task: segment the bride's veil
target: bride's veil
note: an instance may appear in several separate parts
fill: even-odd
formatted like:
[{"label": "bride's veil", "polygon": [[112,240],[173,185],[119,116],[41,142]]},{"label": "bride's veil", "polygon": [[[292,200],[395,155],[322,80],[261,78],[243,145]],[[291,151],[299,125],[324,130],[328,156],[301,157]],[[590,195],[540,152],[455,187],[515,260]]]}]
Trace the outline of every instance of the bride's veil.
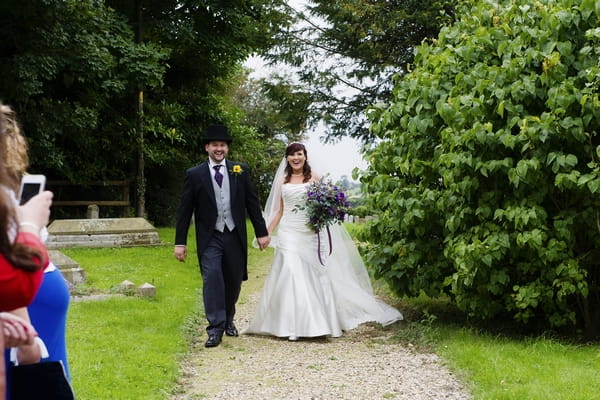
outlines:
[{"label": "bride's veil", "polygon": [[283,157],[282,161],[281,161],[275,174],[267,200],[265,204],[264,213],[264,217],[267,227],[270,225],[273,219],[277,214],[280,210],[281,204],[281,189],[283,182],[285,174],[285,169],[287,165],[286,157]]}]

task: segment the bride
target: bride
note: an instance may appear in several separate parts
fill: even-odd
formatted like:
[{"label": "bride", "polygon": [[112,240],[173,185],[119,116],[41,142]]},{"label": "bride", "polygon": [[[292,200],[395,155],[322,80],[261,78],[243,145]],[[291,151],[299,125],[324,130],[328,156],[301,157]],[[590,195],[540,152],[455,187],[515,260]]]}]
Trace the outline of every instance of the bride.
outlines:
[{"label": "bride", "polygon": [[357,250],[346,230],[340,225],[330,225],[333,252],[328,257],[323,250],[320,259],[318,255],[317,235],[308,227],[306,211],[296,208],[305,204],[307,185],[320,179],[313,171],[307,161],[306,147],[299,143],[292,143],[286,148],[285,157],[278,168],[265,209],[265,218],[271,236],[277,227],[277,237],[272,239],[276,248],[273,263],[265,282],[257,308],[248,328],[241,333],[269,335],[296,340],[300,337],[316,337],[321,336],[340,337],[343,331],[352,329],[365,322],[372,321],[387,325],[403,318],[400,312],[379,300],[374,296],[368,274]]}]

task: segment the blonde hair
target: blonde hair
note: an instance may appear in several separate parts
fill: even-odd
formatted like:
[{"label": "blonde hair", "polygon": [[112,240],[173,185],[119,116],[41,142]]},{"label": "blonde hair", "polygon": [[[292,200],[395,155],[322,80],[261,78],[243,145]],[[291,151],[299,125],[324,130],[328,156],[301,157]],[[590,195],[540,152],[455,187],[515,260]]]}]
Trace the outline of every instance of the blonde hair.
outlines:
[{"label": "blonde hair", "polygon": [[0,134],[2,153],[1,157],[2,161],[2,165],[5,169],[7,176],[12,182],[5,182],[5,184],[16,190],[19,183],[22,177],[25,173],[29,165],[28,152],[28,145],[26,140],[22,133],[14,111],[10,106],[0,104],[0,117],[2,120],[2,126]]}]

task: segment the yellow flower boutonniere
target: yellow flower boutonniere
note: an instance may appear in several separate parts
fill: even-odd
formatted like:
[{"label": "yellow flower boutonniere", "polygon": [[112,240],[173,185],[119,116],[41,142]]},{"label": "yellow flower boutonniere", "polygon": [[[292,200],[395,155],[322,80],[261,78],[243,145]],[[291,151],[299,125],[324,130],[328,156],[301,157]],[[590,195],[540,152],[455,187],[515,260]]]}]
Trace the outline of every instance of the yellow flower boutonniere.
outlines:
[{"label": "yellow flower boutonniere", "polygon": [[240,165],[234,165],[232,168],[231,173],[236,176],[241,175],[243,171],[243,170]]}]

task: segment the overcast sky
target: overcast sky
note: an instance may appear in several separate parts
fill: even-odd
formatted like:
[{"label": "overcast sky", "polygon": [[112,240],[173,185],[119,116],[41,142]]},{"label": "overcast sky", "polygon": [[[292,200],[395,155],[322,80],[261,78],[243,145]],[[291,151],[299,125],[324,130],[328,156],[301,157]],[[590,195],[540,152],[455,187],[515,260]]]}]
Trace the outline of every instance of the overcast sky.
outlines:
[{"label": "overcast sky", "polygon": [[363,170],[367,167],[367,163],[361,157],[358,143],[352,139],[346,138],[338,143],[325,145],[319,141],[319,134],[316,132],[309,132],[309,139],[305,144],[307,151],[309,160],[314,159],[318,160],[319,165],[326,169],[331,175],[334,180],[338,180],[342,175],[347,175],[348,179],[352,181],[352,170],[356,167]]},{"label": "overcast sky", "polygon": [[[352,170],[356,167],[362,170],[367,167],[367,163],[361,158],[359,143],[350,138],[346,138],[335,144],[324,144],[318,139],[322,134],[321,128],[317,127],[315,131],[307,132],[308,140],[305,144],[310,159],[317,160],[320,166],[325,169],[330,173],[333,179],[338,180],[342,175],[347,175],[348,179],[352,180]],[[255,78],[261,78],[266,77],[270,74],[268,69],[260,58],[252,57],[244,64],[255,72],[251,76]]]}]

